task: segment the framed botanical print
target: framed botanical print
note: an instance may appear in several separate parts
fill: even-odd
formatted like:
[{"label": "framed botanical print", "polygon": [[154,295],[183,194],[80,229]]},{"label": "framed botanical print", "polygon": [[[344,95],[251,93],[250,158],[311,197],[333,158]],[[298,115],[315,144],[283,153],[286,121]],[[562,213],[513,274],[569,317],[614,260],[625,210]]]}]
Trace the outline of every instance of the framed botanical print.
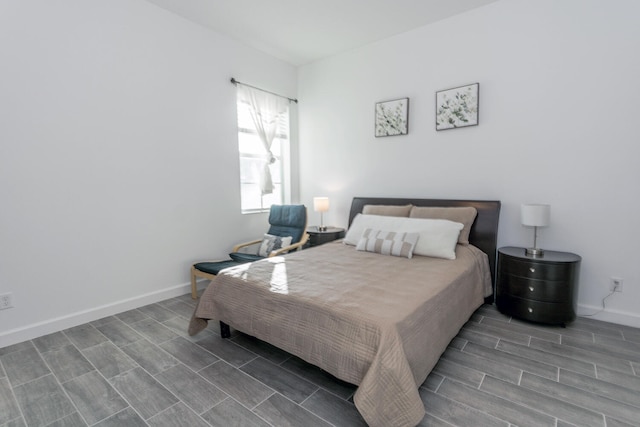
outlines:
[{"label": "framed botanical print", "polygon": [[408,135],[408,124],[409,98],[402,98],[394,100],[376,103],[375,108],[375,137],[380,137],[402,135]]},{"label": "framed botanical print", "polygon": [[479,95],[479,83],[475,83],[468,85],[436,92],[436,129],[437,131],[478,125]]}]

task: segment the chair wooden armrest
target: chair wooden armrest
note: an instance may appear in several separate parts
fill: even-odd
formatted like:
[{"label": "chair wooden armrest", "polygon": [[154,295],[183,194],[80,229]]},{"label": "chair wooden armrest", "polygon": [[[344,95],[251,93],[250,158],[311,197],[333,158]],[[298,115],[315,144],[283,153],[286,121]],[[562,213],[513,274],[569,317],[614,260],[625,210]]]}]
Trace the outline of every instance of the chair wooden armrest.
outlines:
[{"label": "chair wooden armrest", "polygon": [[301,249],[307,242],[310,236],[306,233],[304,233],[300,241],[294,244],[273,251],[267,256],[270,257],[277,256],[288,252]]},{"label": "chair wooden armrest", "polygon": [[240,249],[244,247],[253,245],[261,242],[263,240],[261,239],[257,239],[249,242],[241,243],[233,247],[232,252],[238,252],[239,250]]}]

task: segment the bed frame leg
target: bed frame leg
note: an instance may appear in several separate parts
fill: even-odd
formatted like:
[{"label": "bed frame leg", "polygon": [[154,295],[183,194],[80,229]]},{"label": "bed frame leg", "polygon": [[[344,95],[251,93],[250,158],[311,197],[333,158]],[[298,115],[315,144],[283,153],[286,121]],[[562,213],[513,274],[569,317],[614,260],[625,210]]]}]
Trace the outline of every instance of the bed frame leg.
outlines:
[{"label": "bed frame leg", "polygon": [[220,322],[220,333],[222,338],[230,338],[231,334],[229,325],[221,321]]}]

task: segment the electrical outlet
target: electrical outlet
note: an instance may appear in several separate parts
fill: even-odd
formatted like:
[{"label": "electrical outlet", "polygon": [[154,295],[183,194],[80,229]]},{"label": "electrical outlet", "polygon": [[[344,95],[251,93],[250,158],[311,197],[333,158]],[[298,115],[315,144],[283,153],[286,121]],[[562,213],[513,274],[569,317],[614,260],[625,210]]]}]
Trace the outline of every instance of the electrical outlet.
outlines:
[{"label": "electrical outlet", "polygon": [[5,309],[11,308],[13,307],[12,300],[12,295],[11,293],[8,293],[0,295],[0,310]]},{"label": "electrical outlet", "polygon": [[611,277],[610,282],[610,291],[613,292],[622,292],[623,290],[623,285],[624,279],[619,277]]}]

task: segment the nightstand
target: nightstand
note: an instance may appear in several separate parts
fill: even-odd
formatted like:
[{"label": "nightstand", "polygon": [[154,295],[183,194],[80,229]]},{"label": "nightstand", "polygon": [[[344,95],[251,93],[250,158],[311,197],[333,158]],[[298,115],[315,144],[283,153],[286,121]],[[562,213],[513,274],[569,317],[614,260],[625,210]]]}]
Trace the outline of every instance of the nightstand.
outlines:
[{"label": "nightstand", "polygon": [[309,235],[309,247],[317,246],[332,241],[339,239],[344,237],[345,233],[345,229],[336,227],[326,227],[326,230],[319,231],[319,227],[315,226],[307,227],[307,232]]},{"label": "nightstand", "polygon": [[543,257],[535,257],[525,254],[525,249],[517,247],[503,247],[498,250],[496,289],[496,304],[499,311],[507,315],[534,322],[563,325],[574,320],[576,316],[576,303],[581,257],[572,253],[545,250]]}]

